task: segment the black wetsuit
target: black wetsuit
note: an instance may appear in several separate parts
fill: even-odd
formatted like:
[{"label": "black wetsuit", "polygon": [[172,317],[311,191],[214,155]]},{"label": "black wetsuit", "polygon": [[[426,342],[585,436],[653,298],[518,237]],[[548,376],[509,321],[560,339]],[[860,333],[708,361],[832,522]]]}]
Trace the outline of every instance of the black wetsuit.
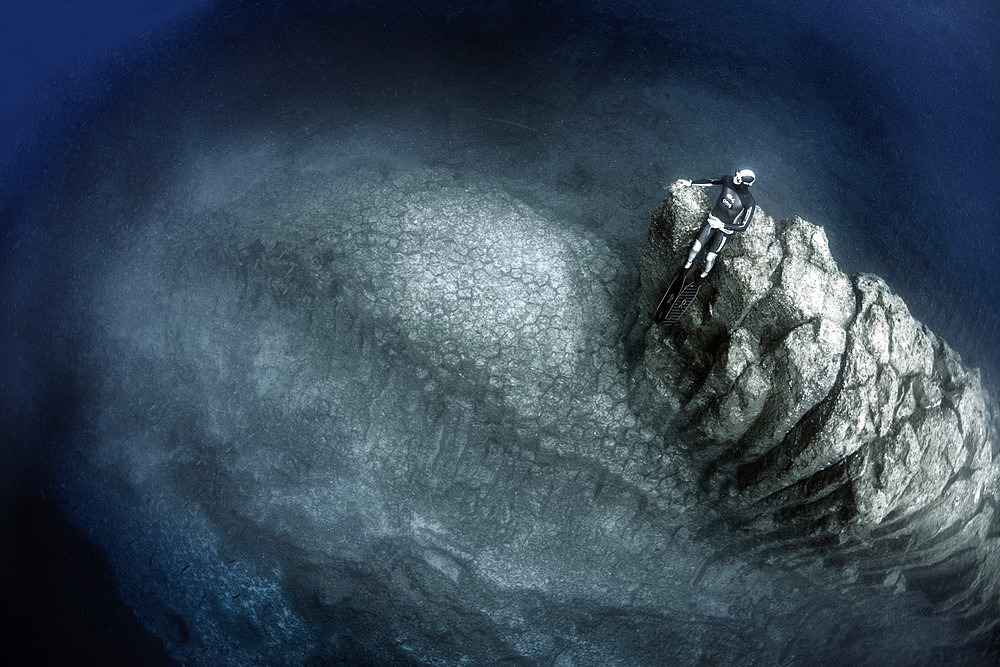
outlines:
[{"label": "black wetsuit", "polygon": [[[725,245],[730,235],[744,231],[751,221],[756,208],[755,201],[747,185],[735,185],[732,174],[716,179],[701,179],[692,181],[691,185],[704,187],[721,185],[723,189],[707,221],[703,226],[689,254],[688,263],[692,262],[702,247],[707,246],[706,264],[702,276],[707,275],[714,265],[715,258]],[[722,230],[713,228],[709,222],[714,218],[723,224]]]}]

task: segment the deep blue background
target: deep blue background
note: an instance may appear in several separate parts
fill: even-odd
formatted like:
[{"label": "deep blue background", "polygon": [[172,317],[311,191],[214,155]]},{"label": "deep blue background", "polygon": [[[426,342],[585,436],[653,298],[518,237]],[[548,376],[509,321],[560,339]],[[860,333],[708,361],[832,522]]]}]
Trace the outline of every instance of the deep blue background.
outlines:
[{"label": "deep blue background", "polygon": [[30,3],[6,1],[0,4],[0,137],[0,175],[6,190],[11,178],[18,180],[31,176],[24,167],[36,161],[51,135],[75,123],[106,95],[115,74],[131,60],[151,55],[171,33],[185,28],[212,4],[205,0],[175,0],[171,2],[112,0],[77,3],[64,0],[41,0]]}]

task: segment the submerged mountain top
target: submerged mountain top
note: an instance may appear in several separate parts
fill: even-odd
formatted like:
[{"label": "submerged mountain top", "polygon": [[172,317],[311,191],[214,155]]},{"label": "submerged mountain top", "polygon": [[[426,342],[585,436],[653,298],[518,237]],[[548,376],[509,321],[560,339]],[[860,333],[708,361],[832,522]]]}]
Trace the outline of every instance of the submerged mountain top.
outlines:
[{"label": "submerged mountain top", "polygon": [[[669,332],[640,317],[632,336],[642,355],[636,366],[635,410],[667,412],[704,472],[703,489],[718,495],[752,549],[841,569],[846,580],[866,580],[904,589],[912,581],[977,619],[984,631],[995,623],[999,581],[997,484],[999,472],[996,408],[984,390],[978,370],[967,367],[948,344],[912,317],[905,303],[875,274],[842,274],[832,256],[823,229],[797,217],[777,222],[760,210],[748,231],[730,242],[717,269],[686,316]],[[674,184],[653,217],[642,265],[640,308],[652,310],[701,225],[710,203],[702,190]]]}]

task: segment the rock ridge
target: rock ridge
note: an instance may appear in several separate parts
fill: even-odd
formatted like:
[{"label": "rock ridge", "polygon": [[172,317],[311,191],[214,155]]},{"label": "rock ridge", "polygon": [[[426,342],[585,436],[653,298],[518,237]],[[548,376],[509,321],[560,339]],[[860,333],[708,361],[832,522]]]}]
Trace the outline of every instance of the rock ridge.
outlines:
[{"label": "rock ridge", "polygon": [[[841,567],[849,581],[861,576],[893,578],[892,585],[905,590],[906,580],[938,582],[954,574],[948,599],[971,611],[995,607],[1000,578],[997,568],[997,412],[977,369],[969,368],[946,342],[912,317],[905,303],[879,276],[868,274],[845,275],[836,264],[823,229],[798,217],[776,221],[761,210],[746,233],[733,239],[692,308],[672,331],[651,325],[648,316],[710,209],[705,192],[675,183],[654,213],[640,268],[640,313],[629,339],[637,351],[633,367],[632,410],[665,414],[679,437],[666,448],[683,447],[702,472],[703,489],[717,497],[734,527],[746,531],[749,546],[763,553],[779,547],[787,554]],[[894,569],[886,573],[887,552]]]}]

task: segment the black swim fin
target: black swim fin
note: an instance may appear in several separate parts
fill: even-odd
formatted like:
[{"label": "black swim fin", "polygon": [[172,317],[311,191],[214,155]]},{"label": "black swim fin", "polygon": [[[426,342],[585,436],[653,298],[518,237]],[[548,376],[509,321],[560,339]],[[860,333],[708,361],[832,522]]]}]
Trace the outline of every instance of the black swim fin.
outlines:
[{"label": "black swim fin", "polygon": [[673,305],[676,299],[689,281],[690,268],[681,267],[675,275],[663,297],[661,299],[653,315],[654,322],[658,323],[662,322]]},{"label": "black swim fin", "polygon": [[675,324],[680,318],[693,301],[695,301],[700,287],[704,279],[700,275],[689,281],[685,281],[677,295],[658,321],[664,326],[669,327]]}]

